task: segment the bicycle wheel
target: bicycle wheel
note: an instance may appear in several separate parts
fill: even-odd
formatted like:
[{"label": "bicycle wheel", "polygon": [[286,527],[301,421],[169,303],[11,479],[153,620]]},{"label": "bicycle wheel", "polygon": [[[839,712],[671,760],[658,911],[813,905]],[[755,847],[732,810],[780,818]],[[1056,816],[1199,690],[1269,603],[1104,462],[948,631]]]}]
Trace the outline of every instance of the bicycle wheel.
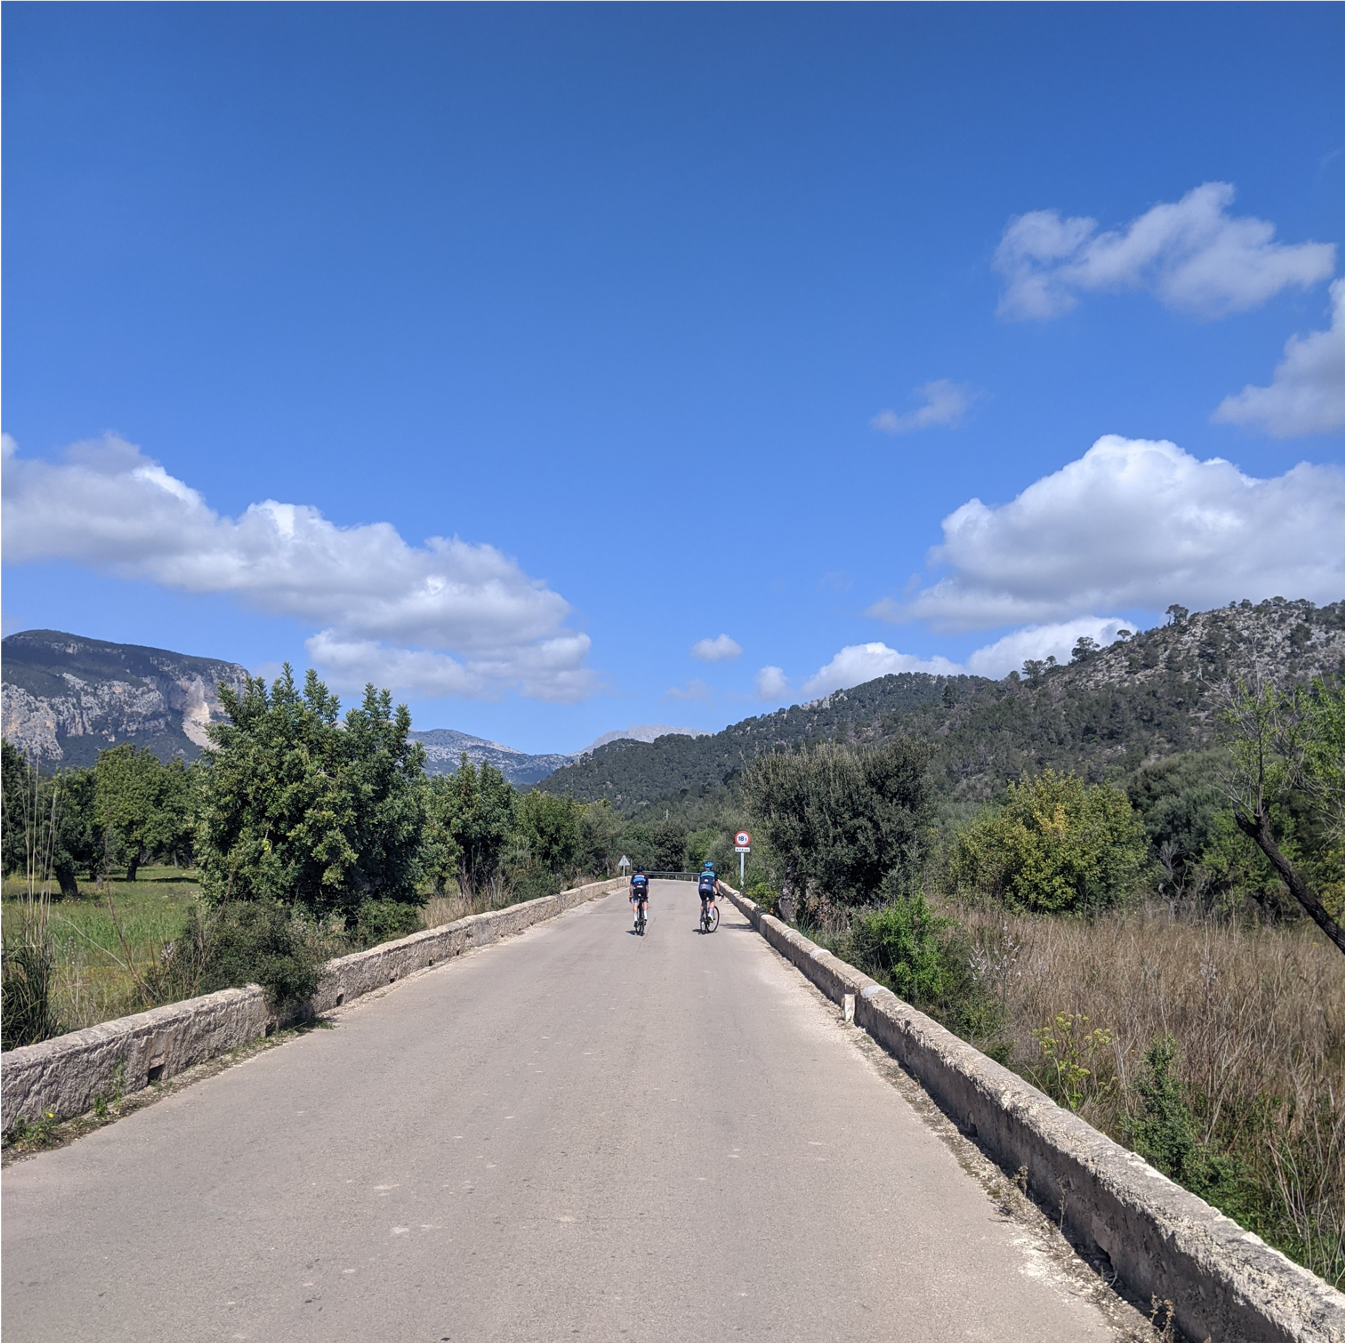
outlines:
[{"label": "bicycle wheel", "polygon": [[707,911],[706,920],[706,932],[714,932],[718,926],[719,918],[719,911],[717,905],[710,905]]}]

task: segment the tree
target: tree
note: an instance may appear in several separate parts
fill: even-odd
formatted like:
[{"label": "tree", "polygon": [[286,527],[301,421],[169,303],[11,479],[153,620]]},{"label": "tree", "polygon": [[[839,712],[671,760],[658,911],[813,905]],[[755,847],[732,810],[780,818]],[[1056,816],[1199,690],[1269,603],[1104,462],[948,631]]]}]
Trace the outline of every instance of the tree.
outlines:
[{"label": "tree", "polygon": [[431,782],[428,802],[430,833],[437,850],[436,868],[441,884],[446,871],[454,871],[462,893],[470,899],[497,882],[504,853],[514,827],[516,800],[515,790],[494,767],[483,761],[478,771],[463,752],[458,770],[453,776],[436,776]]},{"label": "tree", "polygon": [[318,916],[337,912],[351,919],[365,900],[386,899],[415,904],[424,828],[423,749],[409,740],[410,718],[404,705],[392,710],[390,696],[368,685],[361,707],[348,712],[343,726],[338,723],[339,703],[310,669],[299,692],[288,664],[269,689],[261,678],[249,678],[241,696],[221,684],[220,699],[228,720],[209,729],[212,745],[201,757],[197,842],[203,894],[214,903],[267,899],[305,907]]},{"label": "tree", "polygon": [[1089,787],[1073,774],[1060,775],[1049,769],[1036,778],[1009,785],[1004,805],[988,808],[956,835],[950,860],[950,875],[959,888],[989,894],[1009,904],[1041,912],[1092,911],[1114,904],[1135,890],[1144,871],[1147,846],[1145,832],[1125,793],[1107,783]]},{"label": "tree", "polygon": [[94,767],[94,808],[99,840],[103,847],[103,872],[117,855],[125,864],[128,881],[134,881],[139,865],[153,852],[189,846],[191,819],[190,784],[182,760],[175,760],[165,767],[151,751],[128,743],[101,752]]},{"label": "tree", "polygon": [[1276,817],[1296,792],[1307,798],[1323,827],[1328,844],[1327,871],[1345,866],[1345,721],[1345,686],[1329,686],[1319,678],[1309,686],[1282,691],[1269,684],[1250,688],[1242,683],[1228,693],[1222,714],[1229,757],[1224,783],[1238,828],[1259,847],[1293,897],[1339,950],[1345,955],[1345,932],[1309,882],[1309,874],[1284,851]]},{"label": "tree", "polygon": [[0,745],[3,804],[3,835],[0,864],[7,875],[21,870],[39,886],[54,877],[63,898],[78,897],[77,869],[94,867],[101,847],[97,840],[93,801],[93,773],[89,770],[68,770],[44,777],[7,740]]},{"label": "tree", "polygon": [[876,750],[864,754],[828,743],[799,753],[766,755],[751,764],[743,777],[744,799],[757,828],[782,869],[777,875],[785,892],[805,901],[826,896],[844,905],[862,904],[877,898],[880,885],[894,872],[908,881],[919,868],[922,828],[928,804],[926,747],[899,737]]},{"label": "tree", "polygon": [[574,874],[580,853],[583,835],[581,824],[584,808],[572,798],[555,796],[539,791],[533,791],[522,795],[517,804],[517,822],[532,857],[546,872],[558,877],[568,877]]}]

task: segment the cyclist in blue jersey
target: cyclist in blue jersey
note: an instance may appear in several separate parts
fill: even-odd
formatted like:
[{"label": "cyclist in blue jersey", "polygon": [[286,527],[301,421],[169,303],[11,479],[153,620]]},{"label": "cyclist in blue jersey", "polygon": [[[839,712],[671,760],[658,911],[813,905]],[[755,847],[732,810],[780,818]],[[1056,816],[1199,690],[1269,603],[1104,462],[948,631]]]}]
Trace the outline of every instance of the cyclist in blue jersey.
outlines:
[{"label": "cyclist in blue jersey", "polygon": [[706,859],[701,870],[698,882],[698,892],[700,896],[702,907],[702,916],[706,913],[707,905],[712,904],[717,895],[717,878],[713,863]]},{"label": "cyclist in blue jersey", "polygon": [[637,866],[632,874],[629,885],[630,891],[629,897],[633,907],[633,916],[634,924],[638,927],[642,910],[647,912],[649,881],[642,866]]}]

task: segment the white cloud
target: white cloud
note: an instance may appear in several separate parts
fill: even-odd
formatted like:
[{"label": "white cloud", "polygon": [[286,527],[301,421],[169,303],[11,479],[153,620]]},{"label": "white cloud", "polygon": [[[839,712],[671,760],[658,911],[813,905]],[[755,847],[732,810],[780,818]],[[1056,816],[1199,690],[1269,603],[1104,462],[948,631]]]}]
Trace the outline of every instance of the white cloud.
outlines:
[{"label": "white cloud", "polygon": [[1115,641],[1119,630],[1136,628],[1132,621],[1089,616],[1062,623],[1029,626],[1012,632],[995,642],[973,652],[967,659],[967,670],[974,674],[997,679],[1021,668],[1027,659],[1043,660],[1053,655],[1058,662],[1067,663],[1079,638],[1088,637],[1104,648]]},{"label": "white cloud", "polygon": [[1217,422],[1256,425],[1278,438],[1345,430],[1345,278],[1331,284],[1331,325],[1327,330],[1312,332],[1305,336],[1291,336],[1269,387],[1246,386],[1240,393],[1225,398],[1211,417]]},{"label": "white cloud", "polygon": [[916,390],[926,403],[912,412],[900,415],[891,410],[883,410],[870,421],[870,427],[894,436],[904,433],[931,427],[957,427],[976,396],[968,385],[955,383],[947,379],[939,379],[922,385]]},{"label": "white cloud", "polygon": [[233,520],[211,511],[201,496],[130,444],[111,436],[69,448],[59,463],[22,458],[6,435],[3,488],[4,557],[11,562],[62,559],[191,592],[228,594],[249,607],[293,617],[320,629],[307,643],[315,662],[342,687],[372,681],[419,694],[493,697],[513,687],[529,697],[572,702],[593,692],[593,675],[582,665],[591,645],[588,636],[565,628],[571,609],[565,600],[492,546],[436,536],[413,548],[387,522],[340,528],[311,506],[265,500]]},{"label": "white cloud", "polygon": [[803,694],[818,697],[886,675],[904,672],[921,672],[936,675],[954,675],[963,671],[962,667],[940,656],[924,660],[914,655],[901,653],[880,642],[846,646],[802,685]]},{"label": "white cloud", "polygon": [[693,657],[709,662],[728,660],[739,656],[743,650],[737,642],[726,634],[721,634],[715,638],[704,638],[693,644],[690,651]]},{"label": "white cloud", "polygon": [[1236,192],[1231,184],[1211,181],[1192,190],[1178,202],[1156,205],[1123,228],[1097,234],[1097,220],[1085,217],[1062,218],[1056,210],[1035,211],[1011,220],[997,248],[994,265],[1007,281],[997,312],[1004,318],[1045,320],[1062,315],[1076,305],[1078,292],[1097,290],[1146,289],[1169,307],[1210,319],[1257,306],[1287,287],[1308,288],[1330,277],[1335,269],[1335,245],[1320,243],[1281,244],[1274,241],[1274,224],[1250,216],[1232,217],[1227,212]]},{"label": "white cloud", "polygon": [[755,698],[764,702],[776,702],[782,699],[789,693],[790,683],[782,668],[775,666],[765,666],[756,673],[754,689]]},{"label": "white cloud", "polygon": [[1279,477],[1257,480],[1219,457],[1202,462],[1171,443],[1105,436],[1080,459],[1035,482],[1010,503],[992,508],[973,498],[943,520],[944,544],[930,552],[931,562],[948,564],[953,573],[904,602],[880,601],[868,613],[895,622],[926,618],[941,628],[977,628],[1068,620],[1098,609],[1164,610],[1173,601],[1203,609],[1245,597],[1257,600],[1276,595],[1330,602],[1345,594],[1345,470],[1302,462]]},{"label": "white cloud", "polygon": [[711,688],[702,680],[698,678],[693,678],[683,687],[671,687],[664,694],[665,699],[675,701],[697,701],[710,702],[713,696]]}]

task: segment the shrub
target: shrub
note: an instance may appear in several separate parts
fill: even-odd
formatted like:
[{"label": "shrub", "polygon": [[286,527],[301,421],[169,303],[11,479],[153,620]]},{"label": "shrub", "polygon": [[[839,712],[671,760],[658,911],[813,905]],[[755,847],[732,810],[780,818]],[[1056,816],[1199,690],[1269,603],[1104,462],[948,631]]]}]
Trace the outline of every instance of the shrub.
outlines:
[{"label": "shrub", "polygon": [[359,907],[354,935],[361,946],[367,948],[404,937],[421,930],[421,910],[418,904],[388,900],[367,900]]},{"label": "shrub", "polygon": [[902,998],[916,1005],[931,1004],[942,998],[950,986],[952,973],[938,935],[947,922],[934,915],[921,892],[896,899],[879,910],[854,920],[850,934],[852,953],[861,968],[890,987]]},{"label": "shrub", "polygon": [[748,884],[744,893],[746,897],[754,902],[767,913],[775,917],[779,917],[779,910],[780,892],[767,881],[760,879]]},{"label": "shrub", "polygon": [[1124,792],[1106,783],[1089,787],[1072,774],[1059,775],[1048,769],[1037,778],[1010,785],[1004,805],[987,809],[956,835],[949,865],[951,879],[960,891],[988,894],[1014,907],[1046,912],[1095,911],[1117,904],[1135,891],[1146,869],[1146,835]]},{"label": "shrub", "polygon": [[257,983],[264,989],[270,1009],[282,1018],[301,1010],[317,989],[321,969],[332,947],[325,945],[317,927],[277,901],[263,899],[191,908],[185,933],[168,948],[158,975],[161,1002]]}]

